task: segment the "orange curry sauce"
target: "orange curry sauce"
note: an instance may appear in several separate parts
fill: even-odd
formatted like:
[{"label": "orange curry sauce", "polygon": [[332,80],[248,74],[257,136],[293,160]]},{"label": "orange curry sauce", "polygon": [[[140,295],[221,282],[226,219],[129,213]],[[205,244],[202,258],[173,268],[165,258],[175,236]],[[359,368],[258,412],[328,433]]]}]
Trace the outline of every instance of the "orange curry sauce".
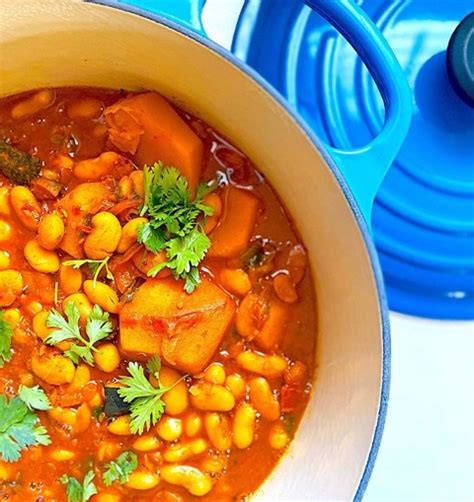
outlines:
[{"label": "orange curry sauce", "polygon": [[[98,343],[114,343],[121,357],[116,364],[88,366],[82,362],[75,366],[74,380],[58,384],[32,364],[33,358],[63,357],[60,347],[44,346],[44,313],[55,307],[62,313],[64,299],[74,291],[84,293],[82,281],[93,277],[87,265],[82,267],[78,286],[61,283],[59,271],[39,272],[25,259],[24,246],[38,236],[35,228],[27,229],[9,199],[13,184],[0,174],[0,275],[9,269],[20,272],[24,286],[13,297],[0,291],[0,307],[13,328],[12,357],[0,370],[0,392],[10,398],[18,394],[19,385],[42,387],[55,408],[36,412],[51,438],[51,445],[26,448],[17,462],[0,461],[0,500],[67,501],[66,488],[58,479],[66,473],[82,482],[86,472],[92,469],[97,493],[89,500],[106,502],[125,501],[243,500],[258,488],[284,453],[308,402],[314,367],[316,319],[312,280],[306,265],[305,252],[293,224],[271,186],[244,155],[202,121],[174,108],[202,147],[200,181],[217,180],[220,187],[215,191],[223,207],[204,227],[212,240],[232,209],[226,208],[229,190],[246,190],[256,202],[256,218],[250,229],[250,239],[232,256],[215,256],[212,252],[199,264],[203,283],[218,287],[216,297],[228,300],[233,317],[205,365],[218,371],[194,371],[201,361],[186,366],[186,354],[163,355],[158,348],[164,367],[173,366],[173,357],[179,358],[178,374],[187,373],[184,383],[187,395],[183,410],[166,409],[161,420],[172,415],[179,427],[178,438],[167,440],[155,424],[145,435],[149,446],[141,447],[136,434],[115,434],[108,429],[115,419],[104,415],[104,386],[116,384],[119,376],[126,375],[129,361],[145,362],[150,355],[122,350],[119,329],[132,330],[131,344],[141,336],[141,306],[121,321],[120,314],[147,279],[149,254],[136,241],[125,253],[109,252],[114,281],[107,278],[102,270],[98,280],[115,290],[120,302],[110,315],[114,329],[108,339]],[[139,215],[144,187],[138,187],[133,172],[144,168],[139,163],[140,155],[125,151],[120,141],[112,141],[104,110],[131,95],[125,92],[84,88],[61,88],[0,99],[0,138],[19,150],[40,158],[42,165],[41,177],[30,185],[41,211],[31,217],[38,220],[54,210],[65,219],[72,216],[57,203],[82,182],[104,183],[114,197],[100,201],[74,232],[83,258],[83,242],[90,233],[92,214],[101,210],[113,213],[122,226]],[[124,451],[134,451],[138,457],[137,473],[154,474],[149,484],[115,482],[109,488],[103,484],[104,466]],[[167,482],[161,474],[167,465],[185,465],[197,468],[212,485],[203,496],[192,496],[193,487]],[[236,403],[227,412],[194,402],[189,388],[206,382],[232,391]],[[114,167],[97,179],[85,181],[74,176],[77,162],[97,157],[104,152],[116,152]],[[238,355],[246,351],[283,357],[286,369],[265,375],[240,364]],[[235,415],[244,402],[256,412],[249,447],[237,447]],[[169,447],[202,439],[198,454],[188,453],[183,461],[167,462]],[[206,427],[218,416],[224,421],[227,449],[221,451]],[[273,415],[261,412],[266,406],[250,389],[261,384],[264,377],[270,386]],[[177,306],[191,315],[183,332],[192,337],[196,314],[185,309],[192,296],[182,291],[182,281],[178,281],[180,299]],[[71,258],[60,242],[51,252],[62,262]],[[160,324],[171,322],[156,315],[152,327],[161,337]],[[199,322],[221,321],[205,317],[205,300]],[[157,277],[167,287],[174,279]],[[199,359],[202,346],[197,343],[194,356]],[[267,329],[273,311],[278,320]],[[247,297],[247,307],[238,308]],[[265,341],[258,338],[266,330]],[[244,385],[239,391],[236,381]]]}]

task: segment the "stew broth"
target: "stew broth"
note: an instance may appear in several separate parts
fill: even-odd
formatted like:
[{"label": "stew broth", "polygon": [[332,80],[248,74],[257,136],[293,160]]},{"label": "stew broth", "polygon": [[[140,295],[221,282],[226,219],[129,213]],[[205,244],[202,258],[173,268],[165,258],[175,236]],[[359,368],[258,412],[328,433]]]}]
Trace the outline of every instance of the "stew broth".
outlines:
[{"label": "stew broth", "polygon": [[[51,442],[22,448],[18,461],[8,461],[2,453],[2,426],[0,417],[0,495],[3,500],[61,501],[74,499],[66,493],[73,477],[81,486],[88,471],[94,475],[90,500],[106,502],[122,501],[242,500],[258,488],[287,449],[309,398],[314,367],[316,320],[313,287],[304,249],[293,224],[271,186],[244,155],[202,121],[175,108],[152,120],[130,111],[133,94],[102,89],[64,88],[30,92],[0,100],[0,137],[10,146],[41,160],[41,172],[21,192],[4,172],[0,177],[0,303],[3,319],[12,329],[11,346],[0,367],[0,392],[9,401],[18,396],[20,387],[40,387],[50,401],[51,409],[34,411]],[[211,248],[198,265],[201,281],[190,295],[183,290],[183,280],[174,278],[165,265],[155,278],[149,278],[150,267],[170,259],[161,251],[153,253],[140,241],[139,228],[128,223],[138,218],[153,218],[143,207],[145,196],[141,162],[145,156],[148,163],[178,159],[173,165],[191,180],[194,175],[206,183],[216,180],[202,200],[214,213],[198,216],[196,230],[210,237]],[[172,385],[179,377],[184,379],[162,396],[166,402],[164,413],[140,434],[130,434],[130,420],[122,397],[116,410],[106,394],[120,388],[133,360],[153,384]],[[70,355],[71,339],[53,344],[48,338],[55,329],[50,318],[53,309],[66,320],[65,303],[72,302],[84,318],[77,323],[82,333],[91,308],[96,303],[107,318],[111,331],[91,349],[92,362]],[[137,465],[124,477],[106,485],[103,474],[124,451],[136,455]],[[161,356],[162,372],[147,372],[146,365],[154,353]],[[89,202],[65,200],[83,185]],[[168,141],[163,150],[168,159],[160,158],[153,144]],[[63,262],[80,259],[97,261],[67,266]],[[153,135],[154,119],[159,133],[168,126],[176,129]],[[150,127],[151,148],[142,145]],[[5,325],[0,323],[0,337],[7,338]],[[125,224],[132,238],[125,243]],[[103,229],[97,215],[105,213]],[[112,234],[118,221],[120,236]],[[189,473],[177,466],[195,467]],[[114,153],[91,162],[105,152]],[[97,266],[104,263],[94,280]]]}]

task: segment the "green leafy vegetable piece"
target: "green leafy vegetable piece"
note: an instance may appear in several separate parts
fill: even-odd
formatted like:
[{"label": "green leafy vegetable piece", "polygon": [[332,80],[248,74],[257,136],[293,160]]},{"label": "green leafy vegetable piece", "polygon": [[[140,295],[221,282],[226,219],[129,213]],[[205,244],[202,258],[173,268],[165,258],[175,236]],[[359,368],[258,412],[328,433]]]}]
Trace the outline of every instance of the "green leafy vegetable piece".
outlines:
[{"label": "green leafy vegetable piece", "polygon": [[19,397],[13,397],[8,401],[6,395],[0,395],[0,459],[7,462],[14,462],[19,460],[22,451],[31,446],[40,445],[47,445],[51,443],[45,427],[38,423],[38,418]]},{"label": "green leafy vegetable piece", "polygon": [[38,158],[28,154],[13,147],[4,140],[0,138],[0,172],[14,183],[21,185],[29,185],[33,179],[39,176],[41,165],[41,160]]},{"label": "green leafy vegetable piece", "polygon": [[82,483],[72,476],[64,475],[59,478],[59,481],[67,486],[67,492],[68,502],[86,502],[94,495],[98,493],[97,489],[93,481],[95,475],[93,471],[89,470],[85,475]]},{"label": "green leafy vegetable piece", "polygon": [[213,215],[213,208],[202,203],[203,197],[215,189],[215,185],[201,184],[198,189],[196,198],[192,201],[187,180],[176,168],[166,167],[160,162],[151,167],[145,166],[144,171],[145,202],[141,212],[142,216],[147,215],[150,221],[139,228],[137,241],[143,243],[148,250],[154,253],[165,250],[167,261],[155,266],[148,272],[149,276],[154,277],[165,268],[170,268],[175,278],[185,280],[185,290],[190,294],[200,282],[198,266],[205,256],[210,247],[211,243],[201,226],[201,218]]},{"label": "green leafy vegetable piece", "polygon": [[170,386],[162,386],[159,377],[159,372],[157,359],[160,359],[156,357],[151,360],[147,368],[153,370],[153,376],[157,379],[159,383],[158,387],[155,387],[150,383],[145,374],[144,369],[141,365],[135,362],[129,362],[127,369],[130,375],[120,378],[121,387],[119,388],[118,393],[125,403],[130,404],[131,420],[130,427],[133,434],[137,433],[142,434],[145,430],[149,430],[151,426],[156,424],[164,412],[165,404],[162,399],[163,394],[172,389],[181,379]]},{"label": "green leafy vegetable piece", "polygon": [[13,329],[10,323],[4,319],[4,311],[0,308],[0,368],[2,368],[6,362],[10,361],[12,356],[11,345]]},{"label": "green leafy vegetable piece", "polygon": [[19,397],[27,406],[31,410],[40,410],[44,411],[52,408],[51,404],[48,398],[43,389],[38,386],[28,387],[20,385],[19,392]]},{"label": "green leafy vegetable piece", "polygon": [[106,257],[102,260],[86,259],[77,259],[64,261],[63,264],[67,266],[70,266],[75,269],[80,269],[84,265],[88,265],[93,275],[93,284],[95,288],[98,277],[101,271],[105,268],[106,274],[107,279],[114,281],[114,277],[108,265],[110,257]]},{"label": "green leafy vegetable piece", "polygon": [[85,329],[87,338],[82,335],[79,326],[80,313],[78,307],[72,302],[67,302],[65,308],[65,318],[61,313],[54,309],[50,310],[46,323],[48,327],[57,328],[55,331],[51,332],[45,340],[46,344],[55,345],[65,340],[80,342],[74,343],[63,353],[68,357],[76,364],[82,359],[91,366],[94,364],[93,353],[97,351],[95,344],[109,335],[112,331],[112,325],[109,319],[109,314],[101,309],[99,305],[94,305],[91,312],[88,316]]},{"label": "green leafy vegetable piece", "polygon": [[105,485],[108,486],[112,485],[115,481],[119,481],[122,485],[128,482],[129,476],[138,466],[138,459],[136,454],[130,451],[125,451],[114,460],[107,464],[106,465],[106,471],[104,472],[103,479]]}]

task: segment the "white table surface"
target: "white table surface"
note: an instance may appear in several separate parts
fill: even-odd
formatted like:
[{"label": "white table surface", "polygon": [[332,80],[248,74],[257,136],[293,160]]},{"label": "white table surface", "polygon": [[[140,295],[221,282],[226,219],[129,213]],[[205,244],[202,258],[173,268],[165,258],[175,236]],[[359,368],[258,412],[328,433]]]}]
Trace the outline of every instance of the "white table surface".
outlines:
[{"label": "white table surface", "polygon": [[[474,323],[433,321],[392,313],[391,317],[392,339],[392,373],[389,405],[384,434],[376,463],[364,498],[365,502],[474,501]],[[229,49],[237,18],[242,6],[243,0],[207,0],[203,14],[203,23],[210,38]]]}]

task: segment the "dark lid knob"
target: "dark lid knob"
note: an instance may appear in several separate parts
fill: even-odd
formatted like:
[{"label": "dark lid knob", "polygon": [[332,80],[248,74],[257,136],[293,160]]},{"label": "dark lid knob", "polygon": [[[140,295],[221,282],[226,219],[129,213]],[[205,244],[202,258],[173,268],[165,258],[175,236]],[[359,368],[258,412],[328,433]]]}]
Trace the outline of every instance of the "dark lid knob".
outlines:
[{"label": "dark lid knob", "polygon": [[450,81],[458,95],[469,105],[474,107],[474,12],[463,19],[452,35],[447,50],[447,68]]}]

